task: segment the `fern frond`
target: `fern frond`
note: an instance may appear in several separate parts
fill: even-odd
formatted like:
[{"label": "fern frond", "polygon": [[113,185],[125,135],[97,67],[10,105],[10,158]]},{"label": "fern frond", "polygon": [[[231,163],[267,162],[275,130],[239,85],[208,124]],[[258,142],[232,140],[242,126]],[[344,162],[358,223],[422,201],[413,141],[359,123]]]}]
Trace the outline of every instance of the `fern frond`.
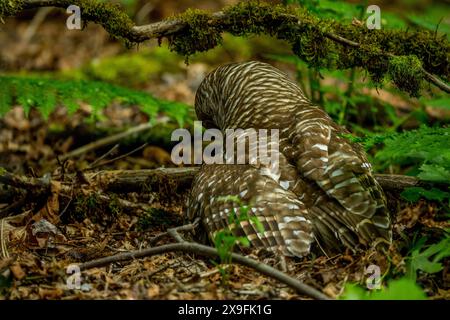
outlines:
[{"label": "fern frond", "polygon": [[153,120],[159,112],[165,113],[172,119],[176,120],[181,127],[190,117],[190,107],[182,103],[162,100],[156,98],[147,93],[109,84],[104,82],[79,80],[60,80],[48,78],[40,78],[28,76],[0,76],[0,116],[3,116],[11,107],[15,103],[21,105],[27,114],[32,107],[36,107],[42,114],[46,118],[59,105],[64,105],[71,114],[78,109],[81,102],[87,103],[92,106],[93,114],[99,114],[101,110],[115,101],[125,105],[138,105],[142,111],[148,115]]},{"label": "fern frond", "polygon": [[419,129],[391,135],[384,140],[385,147],[375,155],[375,159],[381,162],[390,163],[395,163],[405,165],[415,165],[418,170],[418,177],[426,181],[450,183],[450,127],[430,127],[422,126]]}]

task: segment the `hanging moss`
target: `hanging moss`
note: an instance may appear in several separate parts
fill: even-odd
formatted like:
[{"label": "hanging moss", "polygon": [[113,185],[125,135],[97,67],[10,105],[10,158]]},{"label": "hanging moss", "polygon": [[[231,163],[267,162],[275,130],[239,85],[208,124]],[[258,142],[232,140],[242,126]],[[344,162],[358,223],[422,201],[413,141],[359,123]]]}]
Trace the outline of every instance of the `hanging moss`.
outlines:
[{"label": "hanging moss", "polygon": [[174,51],[187,57],[197,52],[201,52],[209,50],[219,45],[222,41],[222,29],[207,23],[211,18],[207,12],[200,10],[189,9],[185,12],[175,17],[185,22],[187,26],[182,32],[173,37],[169,37],[169,48]]},{"label": "hanging moss", "polygon": [[[376,85],[381,85],[387,74],[399,88],[406,91],[412,95],[417,95],[423,76],[421,70],[416,68],[418,60],[425,69],[444,78],[448,78],[450,71],[450,46],[445,36],[439,37],[430,31],[378,30],[369,30],[365,26],[343,25],[336,21],[318,18],[302,8],[269,4],[257,1],[244,1],[223,10],[225,18],[221,21],[220,25],[210,23],[215,20],[203,11],[199,13],[190,10],[188,14],[177,16],[189,25],[188,31],[184,31],[171,37],[171,49],[181,54],[188,55],[209,49],[221,41],[220,33],[228,32],[236,36],[245,36],[267,34],[286,41],[291,44],[293,52],[312,67],[317,68],[330,68],[345,69],[359,67],[367,70]],[[352,47],[334,42],[327,37],[327,33],[333,33],[360,44],[360,47]],[[414,63],[410,74],[406,75],[399,66],[400,60],[404,63]],[[404,57],[415,56],[415,60],[411,58],[396,60],[389,59],[392,55]],[[200,19],[195,18],[196,13]]]},{"label": "hanging moss", "polygon": [[81,14],[83,23],[90,22],[95,22],[101,24],[108,33],[115,38],[123,39],[130,45],[129,39],[131,38],[130,30],[134,25],[134,23],[122,9],[118,3],[108,3],[100,2],[97,0],[64,0],[68,6],[72,4],[81,7]]},{"label": "hanging moss", "polygon": [[334,68],[337,56],[330,54],[334,51],[329,49],[333,44],[324,35],[317,31],[317,27],[306,26],[302,31],[301,35],[296,38],[296,41],[292,43],[292,50],[297,56],[306,62],[312,67],[319,68]]},{"label": "hanging moss", "polygon": [[413,96],[418,96],[418,93],[421,87],[422,79],[423,78],[422,65],[420,61],[416,56],[412,55],[406,56],[398,56],[390,58],[389,63],[388,73],[394,84],[401,90],[405,91],[409,93]]}]

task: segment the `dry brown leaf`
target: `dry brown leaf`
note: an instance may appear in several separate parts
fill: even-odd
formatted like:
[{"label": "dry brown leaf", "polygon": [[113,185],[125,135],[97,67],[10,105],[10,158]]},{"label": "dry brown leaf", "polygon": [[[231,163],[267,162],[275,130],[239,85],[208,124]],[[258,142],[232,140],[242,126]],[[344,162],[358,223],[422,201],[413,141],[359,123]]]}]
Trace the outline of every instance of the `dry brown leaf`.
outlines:
[{"label": "dry brown leaf", "polygon": [[328,283],[323,290],[324,293],[328,296],[334,299],[335,299],[338,297],[339,293],[339,291],[334,283]]},{"label": "dry brown leaf", "polygon": [[19,263],[13,263],[10,267],[10,269],[14,277],[18,280],[19,280],[23,279],[26,275],[26,273],[25,273]]},{"label": "dry brown leaf", "polygon": [[160,292],[160,287],[156,284],[152,284],[147,290],[147,297],[150,299],[152,299],[158,296],[159,296]]},{"label": "dry brown leaf", "polygon": [[63,295],[64,291],[60,288],[39,288],[39,295],[40,299],[55,299],[59,298]]}]

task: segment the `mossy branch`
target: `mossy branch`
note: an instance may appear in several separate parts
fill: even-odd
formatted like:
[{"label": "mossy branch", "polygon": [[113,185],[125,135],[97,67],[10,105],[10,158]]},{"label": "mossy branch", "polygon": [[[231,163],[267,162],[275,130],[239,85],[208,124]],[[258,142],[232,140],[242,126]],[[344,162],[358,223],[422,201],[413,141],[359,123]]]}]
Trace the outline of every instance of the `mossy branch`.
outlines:
[{"label": "mossy branch", "polygon": [[398,88],[414,96],[418,96],[424,80],[432,83],[445,92],[450,93],[448,82],[450,78],[450,45],[445,35],[440,36],[433,32],[425,30],[414,31],[396,30],[369,30],[365,26],[347,25],[331,20],[318,18],[302,8],[269,4],[257,1],[242,2],[215,13],[198,10],[188,10],[184,13],[166,20],[137,27],[126,14],[115,5],[94,0],[0,0],[0,16],[16,15],[20,10],[45,6],[66,7],[71,4],[78,5],[81,9],[83,20],[101,24],[112,36],[125,40],[128,44],[137,43],[154,38],[168,38],[170,49],[187,57],[197,52],[207,51],[222,43],[222,33],[228,32],[236,36],[243,36],[265,34],[287,41],[291,46],[294,53],[314,68],[345,69],[360,67],[368,72],[375,84],[381,85],[385,78],[389,78]]}]

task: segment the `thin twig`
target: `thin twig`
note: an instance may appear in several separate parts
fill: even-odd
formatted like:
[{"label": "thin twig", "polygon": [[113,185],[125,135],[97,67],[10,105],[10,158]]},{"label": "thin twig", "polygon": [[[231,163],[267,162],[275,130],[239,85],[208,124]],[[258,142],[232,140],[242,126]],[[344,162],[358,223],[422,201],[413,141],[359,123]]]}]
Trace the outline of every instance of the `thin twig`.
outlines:
[{"label": "thin twig", "polygon": [[119,146],[119,144],[115,144],[113,147],[104,154],[97,159],[89,165],[88,169],[92,169],[94,167],[102,160],[117,150]]},{"label": "thin twig", "polygon": [[138,147],[127,153],[114,158],[109,160],[103,161],[105,162],[94,164],[96,165],[91,165],[88,169],[88,170],[92,170],[98,167],[104,166],[106,165],[114,162],[127,157],[136,152],[144,148],[148,145],[148,143],[144,143],[144,144]]},{"label": "thin twig", "polygon": [[25,45],[29,43],[29,42],[33,37],[36,33],[39,27],[44,21],[47,16],[53,9],[54,8],[45,7],[38,10],[38,11],[33,18],[30,24],[27,28],[23,34],[22,38],[20,39],[21,43],[21,45]]},{"label": "thin twig", "polygon": [[427,80],[435,85],[442,90],[448,93],[450,93],[450,86],[444,82],[424,69],[422,67],[422,71],[424,75]]},{"label": "thin twig", "polygon": [[192,223],[176,227],[175,228],[171,228],[167,230],[167,234],[174,238],[177,242],[181,243],[188,242],[184,239],[183,239],[179,233],[181,231],[190,231],[195,230],[198,226],[200,222],[200,218],[196,218]]},{"label": "thin twig", "polygon": [[118,133],[98,140],[87,144],[70,152],[59,157],[60,161],[63,161],[69,158],[75,157],[88,152],[110,144],[114,143],[127,137],[134,134],[153,128],[153,123],[145,123],[134,127],[133,127],[123,132]]},{"label": "thin twig", "polygon": [[1,258],[4,259],[9,258],[9,253],[7,247],[6,240],[6,236],[4,231],[5,219],[1,219],[0,222],[0,241],[1,247],[0,245],[1,251]]},{"label": "thin twig", "polygon": [[[139,258],[146,257],[169,252],[178,252],[191,253],[211,257],[219,257],[219,254],[217,250],[211,247],[192,242],[181,242],[183,243],[178,243],[163,245],[157,247],[153,247],[142,250],[131,251],[90,261],[82,264],[79,266],[81,270],[85,270],[98,267],[101,267],[112,263],[131,260]],[[294,289],[299,293],[315,299],[324,300],[328,300],[328,297],[316,289],[305,284],[274,268],[260,262],[235,253],[231,253],[232,261],[239,264],[253,269],[265,275],[275,279],[289,286]]]},{"label": "thin twig", "polygon": [[153,245],[159,241],[163,238],[167,236],[171,236],[173,238],[178,242],[186,242],[179,234],[178,232],[183,231],[190,231],[195,230],[198,226],[200,219],[196,218],[193,223],[188,224],[173,228],[169,229],[165,232],[163,232],[159,234],[152,238],[149,242],[150,245]]}]

